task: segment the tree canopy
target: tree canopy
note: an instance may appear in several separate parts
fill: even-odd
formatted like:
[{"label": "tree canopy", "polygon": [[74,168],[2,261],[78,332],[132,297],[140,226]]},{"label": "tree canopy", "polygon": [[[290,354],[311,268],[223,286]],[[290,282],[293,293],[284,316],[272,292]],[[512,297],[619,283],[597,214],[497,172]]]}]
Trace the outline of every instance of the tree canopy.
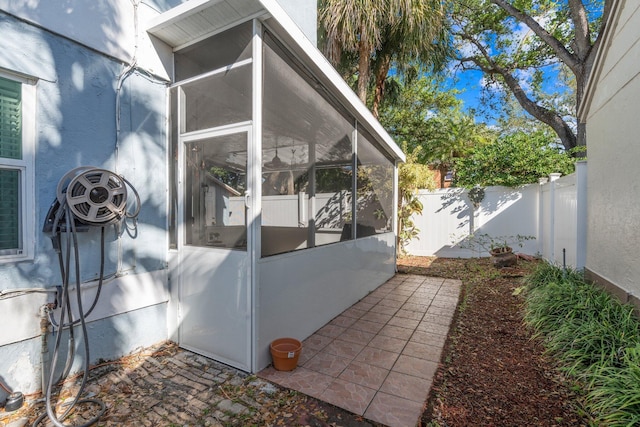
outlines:
[{"label": "tree canopy", "polygon": [[445,90],[442,85],[442,79],[434,76],[422,76],[413,78],[402,78],[394,77],[390,81],[397,90],[396,95],[387,97],[381,106],[379,120],[398,144],[404,147],[405,152],[414,154],[414,162],[425,164],[441,171],[441,178],[454,164],[454,159],[466,155],[474,145],[487,143],[494,138],[491,131],[483,124],[477,124],[473,116],[462,111],[463,103],[457,98],[458,90]]},{"label": "tree canopy", "polygon": [[[581,101],[612,0],[319,0],[321,45],[327,56],[357,90],[360,98],[370,106],[374,114],[415,163],[421,163],[445,171],[456,168],[457,185],[518,185],[533,181],[552,172],[570,173],[573,169],[572,148],[585,145],[585,127],[576,117],[577,104]],[[454,39],[456,63],[462,70],[480,70],[484,75],[485,101],[497,100],[497,114],[490,126],[476,122],[475,112],[464,109],[458,89],[446,90],[442,82],[450,80],[451,74],[437,76],[449,57]],[[489,109],[496,106],[486,101],[478,108]]]},{"label": "tree canopy", "polygon": [[327,58],[340,70],[348,76],[357,71],[357,94],[364,103],[368,101],[369,88],[373,87],[374,96],[370,98],[373,115],[378,116],[378,109],[383,98],[386,80],[393,64],[398,72],[402,72],[406,66],[417,65],[424,69],[438,69],[445,64],[450,52],[449,32],[446,26],[444,3],[440,0],[319,0],[319,16],[321,27],[321,46]]},{"label": "tree canopy", "polygon": [[[586,84],[592,69],[597,48],[601,41],[603,26],[611,4],[611,0],[459,0],[452,2],[452,26],[458,41],[458,60],[462,67],[481,70],[485,76],[487,86],[501,89],[515,97],[524,110],[537,119],[551,127],[567,150],[586,145],[585,125],[576,116],[577,105],[582,101]],[[559,77],[567,76],[566,80],[576,94],[571,106],[559,104],[557,95],[567,87],[556,89],[544,79],[551,75]]]},{"label": "tree canopy", "polygon": [[538,182],[538,178],[547,176],[551,173],[559,172],[563,174],[569,174],[574,171],[575,160],[571,155],[554,144],[555,136],[548,131],[540,130],[531,133],[519,131],[499,137],[494,143],[477,145],[468,156],[457,160],[456,165],[455,183],[460,186],[470,188],[477,186],[483,187],[495,185],[512,187],[525,184]]}]

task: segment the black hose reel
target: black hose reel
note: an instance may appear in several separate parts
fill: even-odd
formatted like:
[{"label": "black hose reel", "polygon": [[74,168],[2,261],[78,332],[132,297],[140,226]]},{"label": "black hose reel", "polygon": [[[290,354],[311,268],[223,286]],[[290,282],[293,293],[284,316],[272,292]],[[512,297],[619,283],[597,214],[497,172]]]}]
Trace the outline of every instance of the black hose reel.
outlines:
[{"label": "black hose reel", "polygon": [[[62,282],[57,299],[57,304],[60,309],[60,316],[57,323],[50,314],[50,323],[57,328],[53,356],[46,388],[46,411],[32,425],[36,427],[46,416],[56,427],[67,427],[63,423],[76,404],[90,404],[99,406],[97,415],[79,427],[89,426],[97,422],[106,410],[105,404],[97,399],[80,399],[88,376],[89,351],[87,330],[85,318],[91,313],[98,300],[104,277],[105,228],[111,225],[118,226],[129,217],[135,221],[140,210],[140,199],[134,187],[124,178],[106,169],[84,166],[70,171],[62,177],[57,186],[56,198],[50,208],[44,223],[43,232],[50,233],[53,246],[58,255]],[[71,360],[73,356],[73,330],[76,325],[82,326],[84,350],[84,373],[81,385],[74,400],[59,417],[56,413],[52,404],[52,390],[55,379],[54,373],[61,343],[62,329],[69,328]],[[101,227],[101,262],[97,292],[91,307],[85,312],[82,306],[78,239],[76,233],[80,231],[88,231],[90,227]],[[75,285],[79,315],[77,319],[73,318],[70,300],[70,278],[75,275]],[[135,197],[135,207],[132,213],[127,211],[128,189],[132,191]],[[66,366],[60,380],[68,375],[71,365],[68,354]],[[72,250],[75,263],[73,272],[71,266],[71,256]]]},{"label": "black hose reel", "polygon": [[105,226],[118,223],[126,217],[136,217],[139,212],[140,205],[138,199],[135,212],[129,214],[126,210],[128,193],[127,186],[133,190],[137,199],[138,195],[133,187],[127,180],[111,171],[104,169],[83,166],[70,171],[61,178],[57,187],[56,198],[51,206],[44,224],[43,231],[49,233],[56,233],[60,231],[65,231],[64,213],[61,208],[66,204],[70,209],[79,231],[87,231],[87,226]]},{"label": "black hose reel", "polygon": [[89,169],[74,177],[68,185],[66,191],[66,200],[75,218],[88,225],[102,226],[116,223],[125,217],[127,198],[127,190],[124,180],[112,172],[102,169]]}]

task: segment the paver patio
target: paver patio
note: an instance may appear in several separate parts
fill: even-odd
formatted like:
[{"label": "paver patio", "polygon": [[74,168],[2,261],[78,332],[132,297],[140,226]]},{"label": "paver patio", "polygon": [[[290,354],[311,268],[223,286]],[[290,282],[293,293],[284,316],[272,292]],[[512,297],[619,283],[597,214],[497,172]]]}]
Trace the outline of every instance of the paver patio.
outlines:
[{"label": "paver patio", "polygon": [[461,286],[461,281],[413,275],[397,275],[335,318],[304,341],[297,369],[290,372],[277,371],[271,366],[260,372],[259,376],[287,388],[293,389],[391,427],[414,426],[422,413],[457,304]]},{"label": "paver patio", "polygon": [[[281,372],[269,367],[258,374],[263,378],[335,405],[374,421],[393,427],[414,426],[421,415],[457,303],[461,281],[412,275],[397,275],[341,314],[304,341],[298,368],[291,372]],[[101,364],[91,371],[87,392],[104,400],[107,410],[99,425],[127,427],[146,425],[201,425],[206,426],[245,425],[243,421],[252,412],[274,412],[273,402],[282,399],[280,392],[270,384],[207,358],[176,347],[172,342],[161,344],[116,361]],[[32,423],[36,414],[44,413],[43,402],[33,395],[21,410],[8,414],[0,409],[0,426],[23,426]],[[65,387],[74,395],[81,377],[75,376]]]}]

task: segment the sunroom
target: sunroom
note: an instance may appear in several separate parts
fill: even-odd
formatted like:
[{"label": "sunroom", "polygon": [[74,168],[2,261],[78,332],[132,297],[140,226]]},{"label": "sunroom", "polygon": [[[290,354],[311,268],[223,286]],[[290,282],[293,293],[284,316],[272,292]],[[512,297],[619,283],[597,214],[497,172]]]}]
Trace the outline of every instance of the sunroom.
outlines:
[{"label": "sunroom", "polygon": [[253,373],[270,364],[269,342],[284,335],[302,340],[392,276],[395,272],[397,164],[405,158],[395,143],[275,0],[191,0],[157,17],[147,31],[158,40],[158,49],[171,52],[172,84],[169,89],[170,263],[172,337],[183,347]]}]

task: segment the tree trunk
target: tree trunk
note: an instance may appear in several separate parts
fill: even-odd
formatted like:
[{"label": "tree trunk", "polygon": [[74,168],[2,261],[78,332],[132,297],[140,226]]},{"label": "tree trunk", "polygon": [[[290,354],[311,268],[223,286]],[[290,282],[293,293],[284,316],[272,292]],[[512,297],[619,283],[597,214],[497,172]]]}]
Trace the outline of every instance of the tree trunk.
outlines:
[{"label": "tree trunk", "polygon": [[[596,55],[589,55],[582,65],[582,72],[580,76],[576,75],[576,111],[578,110],[583,100],[587,82],[592,69],[593,64],[590,58]],[[576,138],[575,147],[583,147],[584,151],[587,143],[586,136],[586,123],[581,120],[580,117],[576,116]],[[578,156],[586,156],[586,151],[574,154]]]},{"label": "tree trunk", "polygon": [[447,165],[441,163],[438,167],[440,176],[439,179],[440,183],[440,188],[445,188],[445,182],[446,174],[448,173],[449,169]]},{"label": "tree trunk", "polygon": [[559,114],[551,110],[545,108],[537,104],[527,96],[525,92],[516,79],[509,73],[501,69],[497,69],[504,79],[506,83],[522,107],[531,115],[551,127],[559,137],[565,149],[569,150],[577,146],[577,138],[572,129]]},{"label": "tree trunk", "polygon": [[367,42],[361,40],[359,43],[359,54],[358,73],[359,71],[358,80],[358,96],[362,102],[366,105],[367,95],[367,91],[369,83],[370,73],[370,50],[369,46]]},{"label": "tree trunk", "polygon": [[375,79],[375,90],[372,108],[372,112],[375,118],[379,118],[379,107],[381,103],[384,96],[385,85],[387,76],[390,68],[391,61],[391,57],[387,54],[382,60],[380,65],[376,72]]}]

